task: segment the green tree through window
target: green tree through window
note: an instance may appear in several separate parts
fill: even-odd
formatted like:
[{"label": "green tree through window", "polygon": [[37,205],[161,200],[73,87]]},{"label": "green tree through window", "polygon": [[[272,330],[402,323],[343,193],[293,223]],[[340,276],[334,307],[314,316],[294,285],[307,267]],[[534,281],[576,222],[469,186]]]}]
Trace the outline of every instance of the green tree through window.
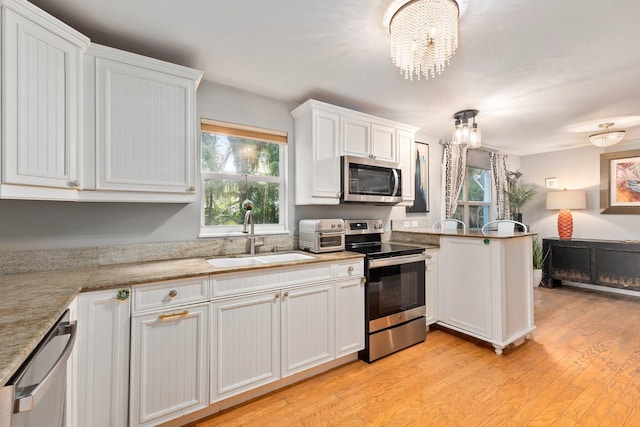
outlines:
[{"label": "green tree through window", "polygon": [[283,145],[279,143],[261,141],[261,140],[203,131],[201,145],[201,168],[203,184],[202,222],[203,227],[239,225],[243,223],[245,212],[242,208],[242,201],[249,199],[254,203],[254,213],[256,224],[281,224],[280,210],[283,182],[280,174]]}]

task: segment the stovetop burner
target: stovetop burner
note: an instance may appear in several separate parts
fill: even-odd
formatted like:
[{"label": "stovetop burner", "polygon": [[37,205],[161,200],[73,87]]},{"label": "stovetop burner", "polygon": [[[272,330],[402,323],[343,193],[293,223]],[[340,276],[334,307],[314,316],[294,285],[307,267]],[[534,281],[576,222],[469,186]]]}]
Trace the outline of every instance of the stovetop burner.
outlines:
[{"label": "stovetop burner", "polygon": [[406,255],[419,254],[423,252],[425,248],[402,244],[382,242],[381,237],[384,231],[383,224],[381,220],[345,220],[346,235],[345,238],[345,249],[351,251],[365,254],[369,258],[380,258]]},{"label": "stovetop burner", "polygon": [[419,254],[423,252],[425,248],[401,244],[381,242],[373,245],[369,244],[363,245],[346,246],[345,249],[351,251],[365,254],[369,258],[376,258],[398,256],[415,254]]}]

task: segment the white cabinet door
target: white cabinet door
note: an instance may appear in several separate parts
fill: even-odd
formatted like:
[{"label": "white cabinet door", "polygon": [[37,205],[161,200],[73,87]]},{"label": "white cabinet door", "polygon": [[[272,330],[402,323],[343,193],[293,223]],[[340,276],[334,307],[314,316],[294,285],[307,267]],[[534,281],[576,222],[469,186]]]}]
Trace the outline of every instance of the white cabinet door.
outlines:
[{"label": "white cabinet door", "polygon": [[339,203],[340,195],[340,165],[339,161],[340,151],[340,116],[336,113],[323,108],[314,108],[311,100],[291,112],[294,118],[295,138],[295,204],[300,205],[322,204],[327,205]]},{"label": "white cabinet door", "polygon": [[[93,130],[95,143],[95,189],[103,192],[101,197],[108,197],[109,192],[131,192],[156,193],[157,201],[162,201],[163,197],[157,194],[162,192],[166,201],[195,201],[195,148],[197,141],[195,130],[195,87],[201,73],[197,71],[105,47],[94,45],[87,52],[94,61],[84,61],[88,78],[94,79],[95,99],[90,93],[86,100],[95,102],[94,123],[88,123],[87,127]],[[171,193],[184,196],[178,199],[172,198]]]},{"label": "white cabinet door", "polygon": [[425,264],[426,284],[426,290],[425,294],[426,300],[426,321],[427,325],[435,323],[438,319],[438,302],[439,282],[438,249],[425,250],[426,256]]},{"label": "white cabinet door", "polygon": [[335,318],[334,283],[324,284],[287,290],[281,292],[282,318],[282,378],[334,359],[335,351]]},{"label": "white cabinet door", "polygon": [[208,315],[209,303],[203,303],[178,307],[162,312],[134,315],[132,319],[130,426],[155,425],[208,406],[207,388],[208,370]]},{"label": "white cabinet door", "polygon": [[235,298],[211,303],[211,332],[212,340],[210,394],[212,403],[256,387],[280,379],[280,290],[257,295]]},{"label": "white cabinet door", "polygon": [[[78,144],[81,126],[80,113],[80,69],[82,52],[89,40],[69,28],[57,27],[52,18],[42,17],[40,24],[29,20],[7,8],[3,7],[2,45],[3,99],[3,130],[2,183],[27,186],[12,194],[2,191],[2,197],[26,198],[73,199],[76,193],[74,189],[80,187],[79,179],[81,152]],[[35,193],[33,187],[66,189],[68,191],[55,193]],[[31,12],[33,19],[39,18]]]},{"label": "white cabinet door", "polygon": [[406,131],[398,130],[397,132],[398,160],[401,164],[402,170],[402,189],[403,205],[412,206],[415,198],[415,162],[414,133]]},{"label": "white cabinet door", "polygon": [[365,342],[364,305],[364,282],[359,278],[355,278],[347,281],[340,281],[336,283],[336,357],[340,357],[364,349]]},{"label": "white cabinet door", "polygon": [[371,143],[370,154],[375,158],[379,160],[385,160],[397,162],[400,161],[398,155],[398,151],[396,143],[396,129],[392,127],[376,123],[371,123]]},{"label": "white cabinet door", "polygon": [[314,198],[324,198],[332,200],[337,203],[339,199],[340,183],[340,169],[338,149],[339,131],[339,116],[333,113],[321,110],[317,110],[313,112],[313,151],[310,165],[308,160],[296,164],[297,171],[296,176],[303,176],[311,174],[313,182],[313,187],[312,194]]},{"label": "white cabinet door", "polygon": [[469,332],[477,337],[491,340],[493,335],[492,326],[493,311],[492,306],[492,261],[491,244],[499,244],[499,242],[484,243],[485,239],[467,238],[451,238],[441,239],[440,259],[441,265],[440,273],[442,277],[440,281],[443,285],[439,288],[440,296],[440,320],[446,324],[464,331]]},{"label": "white cabinet door", "polygon": [[370,130],[371,125],[369,121],[353,117],[343,115],[341,119],[342,133],[342,155],[355,155],[365,157],[372,155],[371,151]]},{"label": "white cabinet door", "polygon": [[126,427],[128,423],[129,359],[130,321],[130,306],[129,289],[109,290],[80,293],[78,300],[78,335],[74,357],[77,365],[75,404],[78,427],[83,426]]}]

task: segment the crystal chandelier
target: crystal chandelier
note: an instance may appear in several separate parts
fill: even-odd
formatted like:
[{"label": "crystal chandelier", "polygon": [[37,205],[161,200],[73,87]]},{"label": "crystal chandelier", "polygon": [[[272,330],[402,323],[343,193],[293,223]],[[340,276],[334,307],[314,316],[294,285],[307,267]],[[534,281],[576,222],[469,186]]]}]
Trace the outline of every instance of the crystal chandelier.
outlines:
[{"label": "crystal chandelier", "polygon": [[[481,132],[474,118],[479,114],[479,110],[463,110],[455,113],[453,116],[455,120],[455,127],[452,138],[452,142],[455,144],[467,144],[470,149],[481,147]],[[469,123],[469,119],[472,119],[472,123]]]},{"label": "crystal chandelier", "polygon": [[599,147],[606,147],[614,145],[620,142],[624,138],[625,134],[625,130],[609,130],[609,128],[615,124],[613,122],[609,122],[598,125],[605,130],[591,135],[590,134],[589,139],[592,144]]},{"label": "crystal chandelier", "polygon": [[391,54],[393,63],[400,68],[404,77],[412,80],[414,73],[420,80],[421,74],[427,79],[441,73],[444,67],[448,64],[458,45],[458,30],[459,8],[458,3],[454,0],[412,0],[400,2],[400,6],[391,17],[389,23]]}]

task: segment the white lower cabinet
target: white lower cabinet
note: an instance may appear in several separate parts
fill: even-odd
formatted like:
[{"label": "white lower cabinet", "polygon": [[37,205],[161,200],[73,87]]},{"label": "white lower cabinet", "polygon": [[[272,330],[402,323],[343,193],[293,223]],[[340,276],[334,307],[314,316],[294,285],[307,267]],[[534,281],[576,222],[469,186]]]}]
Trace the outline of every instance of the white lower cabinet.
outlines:
[{"label": "white lower cabinet", "polygon": [[438,256],[439,249],[428,249],[424,251],[426,255],[425,266],[425,278],[426,288],[425,292],[426,306],[426,324],[429,325],[438,321],[438,315],[439,281]]},{"label": "white lower cabinet", "polygon": [[485,238],[446,236],[440,237],[440,257],[439,322],[447,327],[489,342],[494,346],[497,354],[502,354],[504,347],[527,336],[534,330],[531,250],[531,235],[519,236],[508,238]]},{"label": "white lower cabinet", "polygon": [[[209,303],[205,292],[200,303],[183,304],[182,296],[190,294],[194,289],[193,278],[134,288],[134,307],[150,305],[150,299],[155,298],[167,306],[162,309],[134,311],[132,318],[131,335],[130,414],[130,426],[151,426],[176,418],[207,406],[208,396]],[[158,292],[162,288],[166,292]]]},{"label": "white lower cabinet", "polygon": [[128,423],[129,359],[130,321],[130,308],[129,289],[82,292],[78,298],[78,334],[74,356],[75,371],[73,376],[74,380],[74,413],[70,418],[75,426],[114,427],[126,427]]},{"label": "white lower cabinet", "polygon": [[280,296],[282,311],[282,376],[284,377],[335,359],[335,322],[334,283],[328,283],[324,284],[282,291]]},{"label": "white lower cabinet", "polygon": [[344,281],[336,282],[336,357],[340,357],[364,349],[365,342],[364,325],[364,290],[365,282],[362,277],[357,277]]},{"label": "white lower cabinet", "polygon": [[213,302],[211,306],[211,323],[212,339],[210,395],[212,403],[267,383],[277,380],[280,376],[280,290],[277,291]]},{"label": "white lower cabinet", "polygon": [[[231,274],[213,279],[211,295],[224,295],[214,299],[211,305],[211,329],[212,341],[210,395],[213,403],[356,352],[364,348],[364,285],[362,281],[363,262],[359,260],[345,263],[315,264],[304,267],[275,269],[260,273]],[[244,293],[237,296],[230,295],[227,290],[233,284],[244,289]],[[296,284],[288,287],[278,286],[283,283]]]}]

